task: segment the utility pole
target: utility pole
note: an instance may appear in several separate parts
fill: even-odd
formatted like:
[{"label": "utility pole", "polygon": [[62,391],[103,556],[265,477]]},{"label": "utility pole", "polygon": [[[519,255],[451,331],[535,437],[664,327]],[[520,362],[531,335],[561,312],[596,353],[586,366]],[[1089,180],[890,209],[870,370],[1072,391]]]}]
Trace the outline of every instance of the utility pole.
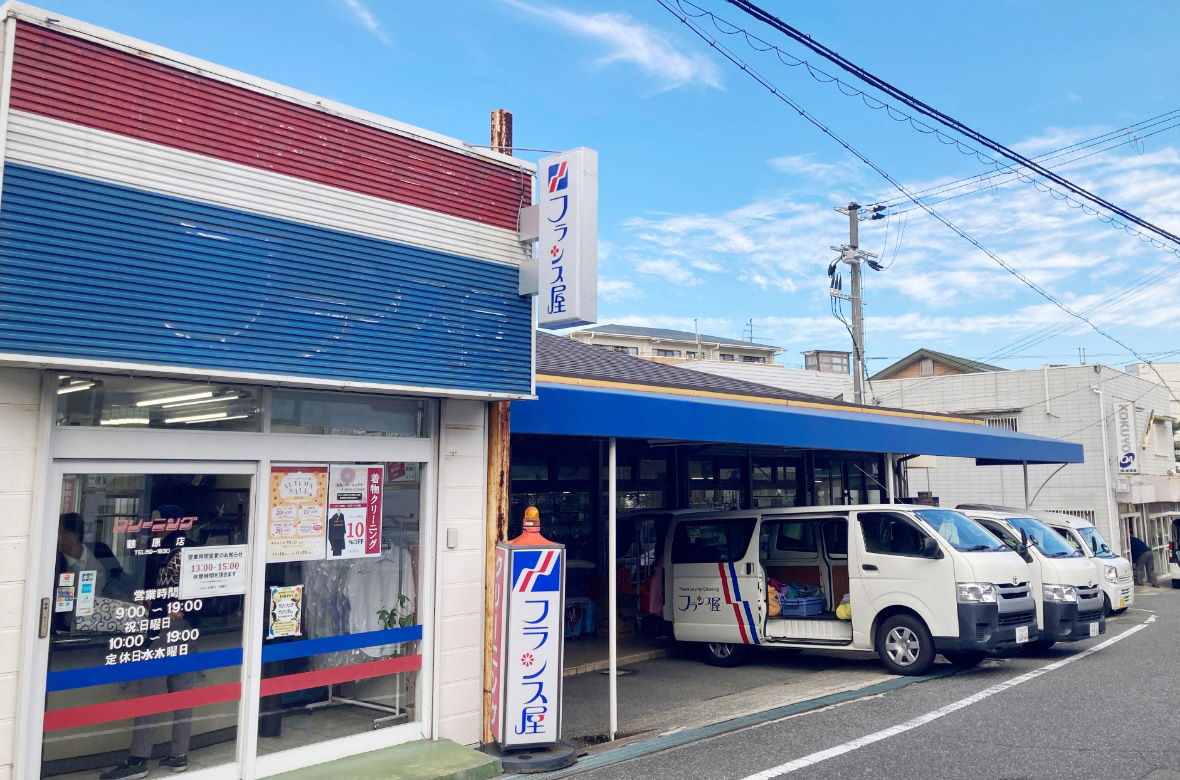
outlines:
[{"label": "utility pole", "polygon": [[[862,260],[878,257],[874,254],[859,250],[859,242],[858,229],[861,213],[859,204],[853,201],[846,207],[836,207],[836,211],[845,214],[849,217],[849,241],[847,245],[830,248],[841,253],[839,260],[849,265],[851,285],[850,295],[844,295],[835,288],[829,291],[832,296],[850,301],[852,310],[853,372],[854,403],[865,404],[864,386],[865,374],[863,313],[863,300],[861,282]],[[879,207],[866,211],[864,219],[877,219],[882,218]]]}]

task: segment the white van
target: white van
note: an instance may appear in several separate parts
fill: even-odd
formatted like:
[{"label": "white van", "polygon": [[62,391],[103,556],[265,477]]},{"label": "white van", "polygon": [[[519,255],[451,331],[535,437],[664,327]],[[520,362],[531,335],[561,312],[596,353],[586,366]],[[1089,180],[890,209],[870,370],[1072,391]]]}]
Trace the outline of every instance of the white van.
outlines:
[{"label": "white van", "polygon": [[[1104,594],[1103,614],[1120,613],[1134,604],[1133,569],[1130,561],[1114,553],[1094,525],[1088,521],[1066,514],[1029,509],[1025,510],[997,505],[973,504],[959,504],[958,510],[976,509],[991,510],[1034,517],[1054,530],[1077,549],[1083,552],[1093,565]],[[1178,567],[1176,577],[1180,577],[1180,567]]]},{"label": "white van", "polygon": [[1050,528],[1032,517],[1010,513],[968,509],[962,511],[1024,557],[1028,563],[1036,605],[1039,639],[1032,644],[1045,649],[1058,642],[1074,641],[1102,635],[1106,628],[1102,593],[1094,567],[1086,557]]},{"label": "white van", "polygon": [[[924,675],[939,652],[956,665],[977,665],[990,650],[1036,640],[1036,611],[1027,564],[966,516],[954,510],[894,504],[736,511],[671,518],[664,547],[664,613],[678,640],[703,643],[706,660],[721,667],[741,664],[752,645],[796,649],[832,648],[875,651],[887,669],[897,674]],[[819,593],[809,601],[768,594],[769,578],[801,592]],[[840,620],[834,612],[847,597],[851,620]],[[780,614],[772,616],[768,598],[775,598]]]}]

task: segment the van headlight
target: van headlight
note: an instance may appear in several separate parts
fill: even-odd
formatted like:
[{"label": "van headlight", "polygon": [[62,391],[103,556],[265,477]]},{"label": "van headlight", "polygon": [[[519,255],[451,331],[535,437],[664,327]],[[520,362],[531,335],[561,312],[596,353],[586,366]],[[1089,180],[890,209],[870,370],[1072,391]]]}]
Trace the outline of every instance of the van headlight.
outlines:
[{"label": "van headlight", "polygon": [[957,594],[958,602],[965,604],[998,603],[998,593],[996,587],[990,583],[969,583],[957,583]]},{"label": "van headlight", "polygon": [[1077,601],[1077,592],[1076,587],[1071,585],[1049,584],[1043,584],[1043,597],[1045,601],[1060,603],[1073,603]]},{"label": "van headlight", "polygon": [[1118,583],[1118,574],[1117,567],[1112,565],[1106,565],[1104,571],[1106,580],[1111,583]]}]

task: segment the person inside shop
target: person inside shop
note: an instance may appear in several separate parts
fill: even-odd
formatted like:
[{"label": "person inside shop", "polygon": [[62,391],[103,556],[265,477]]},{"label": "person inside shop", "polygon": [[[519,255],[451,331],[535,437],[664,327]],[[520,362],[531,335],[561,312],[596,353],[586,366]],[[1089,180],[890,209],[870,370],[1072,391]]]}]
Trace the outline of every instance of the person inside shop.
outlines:
[{"label": "person inside shop", "polygon": [[[74,512],[60,514],[54,583],[60,583],[62,573],[73,573],[75,580],[71,588],[78,588],[77,577],[82,572],[95,571],[94,593],[110,597],[121,598],[127,584],[122,566],[108,545],[98,540],[90,543],[83,542],[85,523],[81,514]],[[55,612],[55,631],[69,631],[71,612]]]},{"label": "person inside shop", "polygon": [[[179,641],[179,637],[199,623],[197,614],[180,612],[178,595],[183,552],[187,536],[180,530],[167,531],[165,523],[153,523],[151,549],[157,551],[148,557],[144,581],[145,588],[154,595],[143,600],[149,605],[150,628],[146,640],[148,649],[165,651],[165,657],[176,656],[180,645],[186,645],[183,655],[193,655],[197,650],[193,641]],[[100,780],[135,780],[148,776],[148,767],[161,714],[150,714],[135,718],[129,756],[122,764],[100,775]],[[188,767],[187,755],[191,738],[192,708],[175,710],[172,714],[171,744],[168,756],[160,760],[158,767],[176,772],[185,771]],[[142,679],[139,685],[139,697],[146,697],[193,689],[197,673],[186,672],[167,676]],[[167,504],[152,510],[152,521],[184,517],[184,511],[179,505]]]},{"label": "person inside shop", "polygon": [[1131,536],[1131,553],[1134,564],[1134,580],[1136,585],[1151,584],[1153,587],[1157,585],[1154,556],[1149,547],[1139,538]]}]

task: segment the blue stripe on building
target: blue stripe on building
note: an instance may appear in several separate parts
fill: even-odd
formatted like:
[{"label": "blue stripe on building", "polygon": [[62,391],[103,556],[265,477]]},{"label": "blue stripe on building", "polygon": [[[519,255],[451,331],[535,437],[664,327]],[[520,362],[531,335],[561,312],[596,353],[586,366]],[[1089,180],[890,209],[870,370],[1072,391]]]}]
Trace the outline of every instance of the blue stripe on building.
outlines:
[{"label": "blue stripe on building", "polygon": [[531,300],[517,295],[518,271],[514,267],[158,194],[10,163],[5,165],[0,234],[0,352],[488,392],[529,393],[531,381]]}]

